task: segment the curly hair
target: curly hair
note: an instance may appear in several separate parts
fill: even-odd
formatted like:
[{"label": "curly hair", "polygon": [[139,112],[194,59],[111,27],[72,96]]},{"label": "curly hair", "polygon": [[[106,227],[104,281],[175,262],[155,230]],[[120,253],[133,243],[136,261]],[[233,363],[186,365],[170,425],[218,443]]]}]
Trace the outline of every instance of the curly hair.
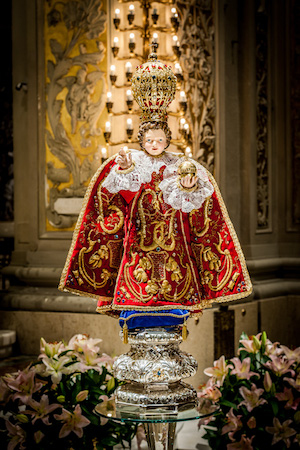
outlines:
[{"label": "curly hair", "polygon": [[139,131],[137,137],[140,144],[141,148],[144,148],[144,137],[145,133],[151,129],[159,129],[163,130],[166,136],[166,144],[165,150],[170,145],[171,137],[171,131],[166,122],[148,121],[150,122],[144,122],[140,124]]}]

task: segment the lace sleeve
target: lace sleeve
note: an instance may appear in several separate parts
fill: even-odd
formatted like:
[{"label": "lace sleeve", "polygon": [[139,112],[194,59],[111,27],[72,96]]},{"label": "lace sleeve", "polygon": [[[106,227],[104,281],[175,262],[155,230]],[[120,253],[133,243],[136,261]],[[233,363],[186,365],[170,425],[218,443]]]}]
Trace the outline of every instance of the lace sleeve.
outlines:
[{"label": "lace sleeve", "polygon": [[193,161],[197,168],[198,181],[194,189],[188,190],[181,186],[178,177],[178,164],[167,167],[164,172],[164,177],[159,186],[163,193],[164,201],[175,209],[188,213],[195,209],[199,209],[207,197],[211,196],[214,191],[214,189],[208,178],[206,171],[200,164]]},{"label": "lace sleeve", "polygon": [[104,187],[111,193],[117,193],[123,190],[127,191],[136,192],[139,190],[142,183],[141,176],[138,166],[134,162],[129,169],[125,170],[120,170],[119,165],[115,165],[111,170],[102,185]]},{"label": "lace sleeve", "polygon": [[152,173],[154,172],[158,173],[161,167],[162,167],[166,164],[164,159],[158,160],[147,155],[142,151],[131,150],[133,163],[129,169],[125,170],[120,170],[119,165],[115,165],[111,170],[104,182],[102,186],[106,188],[111,193],[116,193],[122,190],[133,192],[138,192],[142,184],[151,182]]}]

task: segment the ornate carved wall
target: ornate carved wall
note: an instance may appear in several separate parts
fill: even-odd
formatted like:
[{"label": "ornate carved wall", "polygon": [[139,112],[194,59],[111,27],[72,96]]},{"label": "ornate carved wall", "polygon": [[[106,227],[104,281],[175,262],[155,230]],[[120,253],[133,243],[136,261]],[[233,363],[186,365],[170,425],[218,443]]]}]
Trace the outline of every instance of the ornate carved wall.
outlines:
[{"label": "ornate carved wall", "polygon": [[44,3],[45,81],[45,126],[47,219],[46,230],[68,229],[74,225],[81,206],[87,183],[101,163],[101,146],[105,144],[103,130],[107,114],[105,109],[106,93],[106,38],[107,22],[106,3],[100,0],[74,1],[64,0],[60,2],[50,0]]},{"label": "ornate carved wall", "polygon": [[257,0],[256,3],[256,95],[256,147],[257,155],[257,231],[271,231],[270,196],[270,187],[269,182],[270,176],[269,172],[270,160],[269,152],[270,144],[270,136],[269,129],[270,125],[269,90],[269,48],[270,43],[269,38],[269,18],[270,14],[269,7],[269,2],[264,0]]},{"label": "ornate carved wall", "polygon": [[216,114],[215,83],[215,9],[213,0],[194,0],[190,1],[180,0],[176,0],[176,6],[180,16],[180,26],[178,35],[182,52],[179,60],[184,72],[184,78],[183,89],[188,95],[189,102],[186,116],[191,126],[194,153],[194,157],[209,168],[213,172],[215,160],[215,148],[216,126],[215,122]]}]

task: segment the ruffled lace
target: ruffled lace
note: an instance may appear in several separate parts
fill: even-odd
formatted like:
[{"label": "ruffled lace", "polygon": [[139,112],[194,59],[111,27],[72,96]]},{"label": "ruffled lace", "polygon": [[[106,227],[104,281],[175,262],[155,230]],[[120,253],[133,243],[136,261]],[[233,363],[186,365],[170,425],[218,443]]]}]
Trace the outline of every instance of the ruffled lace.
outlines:
[{"label": "ruffled lace", "polygon": [[198,178],[197,187],[195,190],[191,191],[181,189],[178,184],[178,169],[180,161],[175,164],[172,164],[166,167],[163,174],[163,179],[159,186],[163,193],[164,202],[168,204],[173,208],[188,213],[195,209],[199,209],[202,205],[206,198],[212,195],[214,189],[208,178],[206,171],[200,164],[193,160],[191,161],[196,165]]},{"label": "ruffled lace", "polygon": [[203,166],[193,160],[191,160],[196,166],[197,170],[198,180],[196,189],[192,191],[181,189],[178,184],[178,168],[183,159],[179,156],[166,152],[159,157],[153,157],[142,151],[136,150],[130,150],[132,154],[132,160],[135,165],[128,170],[120,171],[118,165],[114,166],[104,181],[102,186],[106,188],[111,193],[117,193],[123,190],[133,192],[138,192],[142,184],[150,183],[153,172],[158,173],[163,166],[167,166],[163,173],[163,179],[159,185],[159,187],[163,193],[164,202],[177,210],[181,210],[186,213],[190,212],[194,209],[200,208],[207,197],[211,196],[214,191],[214,189],[208,178],[206,171]]},{"label": "ruffled lace", "polygon": [[132,160],[134,163],[134,167],[124,171],[120,170],[118,165],[114,166],[104,181],[102,186],[106,188],[111,193],[116,193],[122,190],[128,190],[126,191],[136,192],[140,189],[141,185],[150,182],[154,172],[158,173],[161,167],[165,166],[177,160],[178,158],[172,155],[165,153],[159,157],[151,157],[142,151],[136,150],[130,150],[132,154]]}]

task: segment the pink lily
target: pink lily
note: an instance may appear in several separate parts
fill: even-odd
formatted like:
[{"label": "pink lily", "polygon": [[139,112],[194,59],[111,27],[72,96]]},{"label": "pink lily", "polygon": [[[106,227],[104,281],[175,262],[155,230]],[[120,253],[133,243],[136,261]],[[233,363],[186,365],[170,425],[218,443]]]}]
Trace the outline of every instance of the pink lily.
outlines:
[{"label": "pink lily", "polygon": [[32,394],[40,389],[44,385],[40,382],[35,382],[35,372],[28,367],[22,371],[18,371],[17,376],[15,377],[9,376],[3,377],[3,379],[9,388],[14,391],[13,398],[14,400],[19,398],[22,402],[26,404],[31,398]]},{"label": "pink lily", "polygon": [[292,360],[287,360],[281,357],[278,357],[273,355],[269,355],[269,356],[271,360],[264,364],[267,368],[271,369],[277,376],[281,376],[282,375],[289,372],[294,376],[295,372],[289,367],[296,361]]},{"label": "pink lily", "polygon": [[92,368],[97,371],[102,372],[103,368],[103,365],[108,362],[111,363],[112,359],[106,355],[105,354],[101,355],[101,356],[92,349],[87,346],[83,348],[83,353],[79,353],[79,370],[82,372]]},{"label": "pink lily", "polygon": [[210,378],[207,383],[204,389],[203,389],[197,394],[199,398],[205,397],[206,398],[214,402],[216,402],[222,395],[220,391],[216,385],[213,382],[212,378]]},{"label": "pink lily", "polygon": [[24,430],[18,425],[16,424],[17,425],[12,424],[9,420],[6,420],[5,422],[7,430],[8,430],[8,436],[11,438],[8,444],[7,450],[11,450],[15,449],[16,446],[18,446],[18,449],[26,449],[26,447],[22,445],[25,442],[26,434]]},{"label": "pink lily", "polygon": [[55,356],[60,354],[61,352],[65,350],[65,348],[62,342],[47,343],[44,338],[41,338],[40,343],[40,347],[41,353],[39,356],[40,359],[45,356],[49,358],[51,358]]},{"label": "pink lily", "polygon": [[251,416],[249,420],[247,422],[248,427],[251,429],[257,428],[256,427],[256,420],[254,416]]},{"label": "pink lily", "polygon": [[222,355],[218,360],[214,361],[214,366],[209,368],[206,368],[204,371],[205,374],[211,377],[213,377],[216,381],[217,386],[222,386],[229,369],[229,367],[226,363],[224,355]]},{"label": "pink lily", "polygon": [[58,408],[61,408],[61,405],[55,403],[50,405],[49,404],[49,398],[48,396],[44,394],[41,398],[40,402],[35,401],[34,399],[30,399],[28,403],[29,405],[33,410],[27,410],[23,412],[26,414],[30,414],[33,419],[32,421],[33,425],[39,418],[46,425],[50,425],[49,418],[49,414],[53,411]]},{"label": "pink lily", "polygon": [[83,401],[88,397],[89,391],[87,390],[83,390],[79,392],[76,397],[76,402],[78,402],[78,403]]},{"label": "pink lily", "polygon": [[245,405],[248,411],[251,412],[254,408],[266,403],[266,399],[261,399],[260,397],[264,391],[264,389],[258,389],[256,385],[252,383],[251,390],[251,391],[247,389],[247,388],[243,386],[239,388],[239,391],[241,395],[244,399],[239,405]]},{"label": "pink lily", "polygon": [[286,403],[284,407],[286,409],[292,409],[297,410],[297,408],[300,402],[300,398],[294,399],[294,397],[291,389],[284,387],[284,391],[282,393],[278,393],[275,395],[278,400],[281,401],[286,401]]},{"label": "pink lily", "polygon": [[241,438],[242,439],[238,442],[227,444],[226,450],[234,450],[238,449],[243,450],[253,450],[252,443],[254,436],[250,437],[252,438],[247,438],[246,435],[242,435]]},{"label": "pink lily", "polygon": [[267,339],[266,344],[265,354],[269,356],[271,355],[275,356],[279,356],[282,355],[283,351],[282,347],[280,346],[279,342],[272,343],[269,339]]},{"label": "pink lily", "polygon": [[87,350],[87,349],[92,350],[96,353],[100,353],[100,349],[99,345],[102,341],[102,339],[93,339],[88,337],[88,335],[78,334],[74,336],[73,336],[69,342],[68,344],[68,348],[72,349],[80,353],[81,353]]},{"label": "pink lily", "polygon": [[260,376],[254,372],[250,372],[250,361],[251,363],[250,357],[245,358],[242,362],[238,357],[235,357],[230,360],[233,362],[235,367],[231,372],[232,376],[234,374],[236,375],[238,379],[245,379],[249,380],[252,376]]},{"label": "pink lily", "polygon": [[[100,395],[99,398],[99,400],[102,400],[104,402],[109,402],[107,401],[112,400],[114,399],[114,395],[113,395],[110,397],[109,397],[106,395]],[[100,418],[100,422],[101,426],[103,426],[107,423],[109,419],[105,418],[101,416]],[[110,406],[113,411],[113,406],[111,405],[107,405]]]},{"label": "pink lily", "polygon": [[54,414],[55,419],[60,421],[65,422],[61,429],[59,433],[59,438],[63,438],[67,436],[72,432],[76,434],[80,439],[83,435],[83,428],[89,425],[90,421],[83,415],[81,408],[78,403],[72,413],[67,410],[63,408],[61,415]]},{"label": "pink lily", "polygon": [[78,365],[76,364],[69,366],[67,364],[72,361],[70,357],[66,356],[62,356],[57,358],[53,358],[43,357],[42,361],[44,365],[42,372],[44,376],[51,376],[52,383],[57,384],[61,381],[63,374],[68,374],[72,373],[78,369]]},{"label": "pink lily", "polygon": [[279,441],[283,440],[287,447],[288,448],[289,448],[291,443],[289,438],[297,433],[296,432],[293,428],[290,428],[289,426],[291,422],[292,424],[292,420],[287,420],[281,424],[278,418],[274,416],[273,421],[273,427],[266,427],[266,431],[271,434],[273,434],[273,438],[272,443],[271,445],[275,445]]},{"label": "pink lily", "polygon": [[9,401],[12,395],[11,391],[8,387],[6,382],[4,382],[3,378],[0,378],[0,402],[2,402],[5,404]]},{"label": "pink lily", "polygon": [[223,435],[228,433],[230,440],[234,441],[234,437],[233,437],[236,432],[242,428],[242,423],[240,419],[241,419],[242,415],[239,415],[235,416],[233,412],[233,408],[231,408],[227,414],[226,416],[228,421],[227,425],[223,426],[221,434]]},{"label": "pink lily", "polygon": [[[200,396],[198,404],[197,409],[201,414],[205,415],[213,413],[215,411],[215,407],[209,399]],[[208,425],[213,419],[214,421],[214,417],[215,416],[211,415],[209,417],[205,417],[200,419],[198,423],[198,427],[199,429],[201,425]]]},{"label": "pink lily", "polygon": [[139,425],[137,428],[136,438],[137,442],[138,450],[142,450],[141,443],[144,441],[146,441],[146,438],[144,428],[142,425]]},{"label": "pink lily", "polygon": [[246,339],[240,340],[240,342],[243,346],[245,348],[239,348],[238,353],[239,355],[241,351],[245,350],[249,353],[256,353],[260,350],[261,346],[261,342],[260,340],[262,333],[260,333],[255,336],[253,336],[249,339]]},{"label": "pink lily", "polygon": [[290,360],[292,360],[296,361],[297,365],[300,361],[300,347],[297,348],[293,350],[283,345],[281,345],[281,347],[283,350],[286,357]]},{"label": "pink lily", "polygon": [[296,378],[296,379],[286,377],[282,379],[285,381],[286,381],[293,387],[298,391],[300,391],[300,373],[299,373]]},{"label": "pink lily", "polygon": [[34,433],[34,439],[37,444],[39,444],[45,435],[39,430],[38,431]]},{"label": "pink lily", "polygon": [[266,392],[270,392],[270,391],[272,387],[272,380],[269,372],[267,371],[266,370],[264,377],[263,384],[266,391]]}]

